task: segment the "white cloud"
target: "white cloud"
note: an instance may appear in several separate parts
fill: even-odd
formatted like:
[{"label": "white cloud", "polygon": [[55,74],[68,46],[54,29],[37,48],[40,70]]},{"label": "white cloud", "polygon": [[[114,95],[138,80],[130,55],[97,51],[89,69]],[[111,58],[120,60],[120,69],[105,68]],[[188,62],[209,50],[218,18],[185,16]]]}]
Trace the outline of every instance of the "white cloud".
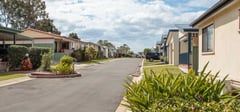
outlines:
[{"label": "white cloud", "polygon": [[[71,32],[77,32],[82,39],[83,40],[95,42],[101,39],[105,39],[110,41],[117,45],[121,45],[125,43],[129,45],[133,51],[141,51],[147,47],[152,47],[155,42],[161,39],[162,34],[167,33],[168,29],[174,27],[174,23],[175,24],[189,23],[203,12],[202,10],[198,10],[193,12],[186,11],[189,7],[179,9],[179,7],[171,6],[166,3],[162,0],[148,0],[150,1],[142,0],[139,3],[139,0],[75,0],[46,0],[47,6],[47,11],[49,12],[50,18],[54,19],[56,25],[62,33],[62,34],[67,35]],[[201,0],[201,7],[209,7],[209,5],[216,2],[206,0]],[[193,0],[189,2],[188,1],[187,5],[193,7],[200,7],[195,4],[197,0]],[[186,6],[186,2],[181,5]]]}]

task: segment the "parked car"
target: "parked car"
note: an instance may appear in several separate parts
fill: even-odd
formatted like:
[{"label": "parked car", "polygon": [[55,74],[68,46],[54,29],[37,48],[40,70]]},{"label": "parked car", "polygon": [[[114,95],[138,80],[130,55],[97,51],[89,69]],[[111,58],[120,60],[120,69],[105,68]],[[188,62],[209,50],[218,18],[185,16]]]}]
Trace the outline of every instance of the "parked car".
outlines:
[{"label": "parked car", "polygon": [[160,60],[160,54],[158,53],[152,52],[150,52],[146,54],[146,59],[150,59],[148,60],[152,59],[156,60]]}]

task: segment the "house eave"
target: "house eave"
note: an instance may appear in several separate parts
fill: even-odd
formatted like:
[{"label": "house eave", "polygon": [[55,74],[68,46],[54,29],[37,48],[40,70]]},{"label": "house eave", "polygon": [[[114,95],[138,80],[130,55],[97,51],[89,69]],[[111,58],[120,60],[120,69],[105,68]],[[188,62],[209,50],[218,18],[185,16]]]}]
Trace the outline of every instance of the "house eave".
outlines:
[{"label": "house eave", "polygon": [[212,15],[220,10],[224,7],[228,5],[229,4],[235,0],[221,0],[218,2],[204,13],[199,17],[193,21],[190,25],[193,27],[194,27],[202,21]]}]

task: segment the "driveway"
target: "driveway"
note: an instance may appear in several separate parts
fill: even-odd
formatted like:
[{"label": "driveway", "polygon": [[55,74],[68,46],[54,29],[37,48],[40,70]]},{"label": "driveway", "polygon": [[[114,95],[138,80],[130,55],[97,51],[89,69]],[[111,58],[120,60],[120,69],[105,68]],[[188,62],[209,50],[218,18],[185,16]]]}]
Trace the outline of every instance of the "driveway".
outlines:
[{"label": "driveway", "polygon": [[84,76],[75,78],[43,79],[37,79],[24,82],[13,85],[1,87],[0,90],[0,112],[114,112],[118,106],[123,96],[124,90],[123,83],[127,79],[128,75],[133,74],[140,63],[142,59],[126,58],[123,59],[119,59],[109,62],[102,64],[80,68],[75,68]]}]

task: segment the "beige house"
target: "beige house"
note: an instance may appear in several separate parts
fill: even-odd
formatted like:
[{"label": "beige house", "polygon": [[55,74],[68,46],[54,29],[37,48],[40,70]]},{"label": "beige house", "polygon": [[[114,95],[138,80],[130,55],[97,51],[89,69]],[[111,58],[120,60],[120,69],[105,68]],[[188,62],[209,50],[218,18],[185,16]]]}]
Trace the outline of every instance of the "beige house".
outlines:
[{"label": "beige house", "polygon": [[68,54],[72,52],[74,47],[75,46],[72,46],[75,41],[66,37],[55,34],[48,32],[46,32],[30,28],[29,28],[25,30],[20,34],[26,35],[33,38],[34,40],[34,46],[41,47],[48,47],[53,49],[55,53],[66,53]]},{"label": "beige house", "polygon": [[240,45],[240,0],[221,0],[217,3],[198,18],[190,24],[192,26],[199,29],[199,70],[202,70],[205,64],[209,62],[209,64],[206,72],[210,70],[214,73],[220,71],[220,78],[224,77],[225,75],[229,74],[229,79],[233,80],[240,81],[240,51],[239,53]]},{"label": "beige house", "polygon": [[178,30],[176,29],[172,29],[170,30],[169,31],[167,37],[166,46],[168,46],[167,54],[168,54],[167,56],[169,64],[176,65],[180,64],[179,63],[179,45]]}]

